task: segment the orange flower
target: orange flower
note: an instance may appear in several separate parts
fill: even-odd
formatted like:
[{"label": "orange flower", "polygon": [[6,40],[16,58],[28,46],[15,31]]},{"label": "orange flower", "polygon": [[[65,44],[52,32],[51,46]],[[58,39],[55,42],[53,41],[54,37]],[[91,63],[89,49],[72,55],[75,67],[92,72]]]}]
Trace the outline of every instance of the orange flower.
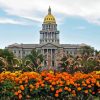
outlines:
[{"label": "orange flower", "polygon": [[56,97],[58,97],[60,95],[56,93],[55,96]]},{"label": "orange flower", "polygon": [[46,75],[45,74],[43,71],[41,74],[42,77]]},{"label": "orange flower", "polygon": [[74,83],[74,86],[77,87],[77,83]]},{"label": "orange flower", "polygon": [[65,87],[64,90],[68,90],[68,87]]},{"label": "orange flower", "polygon": [[22,84],[22,80],[21,81],[20,79],[19,84]]},{"label": "orange flower", "polygon": [[71,95],[73,95],[75,98],[76,94],[75,93]]},{"label": "orange flower", "polygon": [[83,84],[86,82],[82,81],[82,85]]},{"label": "orange flower", "polygon": [[50,88],[54,86],[50,85]]},{"label": "orange flower", "polygon": [[59,90],[56,90],[56,94],[60,93],[59,92]]},{"label": "orange flower", "polygon": [[18,94],[18,92],[15,92],[16,97]]},{"label": "orange flower", "polygon": [[19,96],[19,99],[22,99],[22,94],[19,94],[18,98]]},{"label": "orange flower", "polygon": [[25,83],[28,83],[28,80],[25,80]]},{"label": "orange flower", "polygon": [[20,78],[15,78],[15,82],[18,83],[19,79]]},{"label": "orange flower", "polygon": [[52,82],[52,85],[56,85],[56,82]]},{"label": "orange flower", "polygon": [[91,86],[94,86],[94,84],[91,84]]},{"label": "orange flower", "polygon": [[78,87],[77,90],[80,91],[81,89],[81,87]]},{"label": "orange flower", "polygon": [[27,85],[28,84],[24,84],[25,88]]},{"label": "orange flower", "polygon": [[49,77],[47,77],[43,80],[47,80],[45,81],[49,80]]},{"label": "orange flower", "polygon": [[88,94],[88,90],[83,91],[87,94]]},{"label": "orange flower", "polygon": [[18,89],[18,93],[21,93],[23,91],[19,90]]},{"label": "orange flower", "polygon": [[46,86],[44,85],[46,84],[41,84],[42,87]]},{"label": "orange flower", "polygon": [[67,80],[66,85],[70,85],[70,82],[68,81]]},{"label": "orange flower", "polygon": [[72,93],[75,94],[75,90],[72,90]]},{"label": "orange flower", "polygon": [[100,82],[98,81],[97,80],[96,84],[99,88],[100,86]]},{"label": "orange flower", "polygon": [[23,90],[25,89],[23,85],[20,85],[20,89]]},{"label": "orange flower", "polygon": [[39,84],[36,84],[36,88],[39,88]]},{"label": "orange flower", "polygon": [[91,83],[92,81],[92,83],[96,83],[96,79],[92,79]]},{"label": "orange flower", "polygon": [[77,84],[77,86],[80,86],[80,84]]},{"label": "orange flower", "polygon": [[59,92],[62,92],[63,91],[61,87],[59,90]]},{"label": "orange flower", "polygon": [[68,88],[68,91],[71,92],[71,88]]},{"label": "orange flower", "polygon": [[30,92],[34,90],[32,89],[30,89]]},{"label": "orange flower", "polygon": [[90,81],[88,80],[85,81],[87,82],[85,83],[90,84]]},{"label": "orange flower", "polygon": [[29,86],[32,90],[34,87],[31,83]]},{"label": "orange flower", "polygon": [[83,85],[82,83],[82,86],[86,86],[88,85],[84,83]]},{"label": "orange flower", "polygon": [[88,84],[88,88],[91,88],[93,86],[89,85]]},{"label": "orange flower", "polygon": [[73,80],[70,80],[70,84],[74,84]]},{"label": "orange flower", "polygon": [[51,90],[54,91],[54,88],[52,86]]}]

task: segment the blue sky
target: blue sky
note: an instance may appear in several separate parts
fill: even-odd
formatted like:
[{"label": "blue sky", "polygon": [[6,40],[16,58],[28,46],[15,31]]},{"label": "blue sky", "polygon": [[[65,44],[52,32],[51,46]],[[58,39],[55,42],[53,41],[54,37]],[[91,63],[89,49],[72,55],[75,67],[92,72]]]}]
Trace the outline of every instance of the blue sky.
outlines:
[{"label": "blue sky", "polygon": [[90,45],[95,48],[95,49],[100,50],[100,45],[99,47],[100,39],[100,0],[56,0],[0,0],[0,48],[4,48],[4,47],[14,43],[31,43],[29,44],[35,43],[39,43],[39,32],[41,29],[41,28],[44,18],[47,14],[49,5],[51,6],[52,12],[52,13],[55,17],[58,25],[58,29],[60,32],[60,43],[73,44],[79,44],[84,43]]}]

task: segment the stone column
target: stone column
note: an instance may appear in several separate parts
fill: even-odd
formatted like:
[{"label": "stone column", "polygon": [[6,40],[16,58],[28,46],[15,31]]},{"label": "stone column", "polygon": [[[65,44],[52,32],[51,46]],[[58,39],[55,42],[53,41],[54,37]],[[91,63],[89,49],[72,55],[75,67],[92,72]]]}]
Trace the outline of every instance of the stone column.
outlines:
[{"label": "stone column", "polygon": [[[44,57],[44,49],[42,49],[42,53]],[[43,62],[43,67],[44,65],[44,60]]]},{"label": "stone column", "polygon": [[45,42],[45,37],[46,37],[44,32],[44,44]]},{"label": "stone column", "polygon": [[54,32],[54,42],[56,41],[56,37],[55,39],[56,35]]},{"label": "stone column", "polygon": [[51,63],[51,49],[49,53],[48,51],[48,66],[50,69]]},{"label": "stone column", "polygon": [[43,34],[43,44],[44,42],[44,32]]},{"label": "stone column", "polygon": [[44,38],[44,32],[43,34],[43,40]]},{"label": "stone column", "polygon": [[42,34],[40,34],[40,39],[42,39]]},{"label": "stone column", "polygon": [[47,67],[48,65],[48,48],[47,50]]},{"label": "stone column", "polygon": [[46,37],[47,36],[46,38],[48,43],[48,33],[46,33]]},{"label": "stone column", "polygon": [[50,53],[51,55],[51,68],[52,66],[52,48]]},{"label": "stone column", "polygon": [[56,49],[55,50],[55,66],[57,66],[58,61],[56,60],[58,60],[57,56],[58,58],[58,53]]},{"label": "stone column", "polygon": [[51,32],[49,33],[50,35],[50,40],[51,38]]},{"label": "stone column", "polygon": [[52,38],[52,31],[51,33],[51,40]]},{"label": "stone column", "polygon": [[58,41],[59,37],[59,34],[55,34],[58,36],[56,37]]},{"label": "stone column", "polygon": [[21,48],[20,53],[20,57],[23,58],[22,53],[23,53]]}]

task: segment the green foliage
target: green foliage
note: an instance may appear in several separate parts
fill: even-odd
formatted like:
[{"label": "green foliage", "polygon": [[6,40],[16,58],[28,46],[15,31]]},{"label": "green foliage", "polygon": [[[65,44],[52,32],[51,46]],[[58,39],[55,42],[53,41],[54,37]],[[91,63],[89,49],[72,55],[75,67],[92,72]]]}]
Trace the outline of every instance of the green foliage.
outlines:
[{"label": "green foliage", "polygon": [[4,70],[8,70],[13,68],[11,68],[13,65],[12,61],[13,63],[14,54],[7,49],[0,49],[0,72]]},{"label": "green foliage", "polygon": [[42,54],[38,51],[34,50],[36,49],[32,50],[32,52],[23,59],[19,59],[14,56],[13,53],[6,49],[0,49],[0,72],[7,70],[10,71],[15,71],[19,70],[26,71],[34,71],[32,70],[37,71],[38,71],[40,67],[39,66],[41,65],[41,61],[42,63],[44,59]]},{"label": "green foliage", "polygon": [[93,48],[89,46],[82,46],[80,52],[82,55],[86,55],[90,56],[93,55],[94,51],[94,48]]},{"label": "green foliage", "polygon": [[12,64],[12,59],[14,58],[14,54],[7,49],[0,49],[0,57],[2,57],[6,59],[9,64]]},{"label": "green foliage", "polygon": [[[83,56],[79,58],[75,57],[76,58],[72,57],[66,57],[64,56],[61,60],[62,63],[61,64],[60,70],[63,71],[65,71],[69,73],[74,73],[78,71],[85,72],[83,73],[88,73],[94,71],[100,70],[100,61],[99,63],[97,58],[93,56],[94,57],[86,57],[86,58]],[[77,60],[80,59],[82,60]]]},{"label": "green foliage", "polygon": [[[0,83],[0,100],[4,99],[4,98],[7,99],[10,97],[11,99],[14,95],[14,89],[13,91],[15,84],[9,80],[5,80],[4,82]],[[3,98],[2,98],[2,97],[3,97]]]},{"label": "green foliage", "polygon": [[35,71],[39,71],[39,67],[43,61],[44,59],[43,55],[38,51],[37,51],[34,49],[33,49],[30,54],[25,57],[25,60],[29,61],[26,63],[30,63],[28,64],[29,66],[30,67]]}]

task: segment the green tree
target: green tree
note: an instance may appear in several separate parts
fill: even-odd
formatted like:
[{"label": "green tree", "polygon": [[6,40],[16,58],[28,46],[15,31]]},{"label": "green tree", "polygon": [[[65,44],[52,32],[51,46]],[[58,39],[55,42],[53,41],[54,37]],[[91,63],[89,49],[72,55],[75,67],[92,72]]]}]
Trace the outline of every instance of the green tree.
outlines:
[{"label": "green tree", "polygon": [[89,57],[89,56],[94,55],[94,48],[89,46],[82,46],[80,52],[81,54]]},{"label": "green tree", "polygon": [[13,60],[13,71],[19,71],[17,70],[26,71],[33,71],[33,70],[30,65],[31,65],[31,61],[27,59],[23,59],[15,58]]},{"label": "green tree", "polygon": [[33,69],[35,70],[33,71],[37,71],[42,62],[43,62],[44,58],[42,54],[38,51],[37,51],[34,49],[33,49],[30,54],[25,57],[26,60],[29,61],[30,61],[30,65],[32,68]]},{"label": "green tree", "polygon": [[6,70],[12,69],[11,68],[13,65],[12,61],[13,63],[14,54],[10,51],[7,49],[0,49],[0,69],[5,66]]}]

